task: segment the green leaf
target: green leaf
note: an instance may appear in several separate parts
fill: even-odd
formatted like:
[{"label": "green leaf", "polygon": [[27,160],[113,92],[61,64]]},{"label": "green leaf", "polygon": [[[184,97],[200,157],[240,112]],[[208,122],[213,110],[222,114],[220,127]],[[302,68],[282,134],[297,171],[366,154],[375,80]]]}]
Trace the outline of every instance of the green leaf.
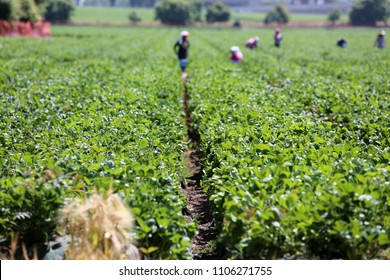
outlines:
[{"label": "green leaf", "polygon": [[385,245],[390,244],[390,240],[389,235],[385,233],[381,233],[380,235],[379,233],[378,240],[380,245]]},{"label": "green leaf", "polygon": [[140,217],[137,217],[136,220],[138,224],[141,228],[144,231],[142,232],[148,233],[153,229],[147,225]]},{"label": "green leaf", "polygon": [[170,222],[170,220],[166,218],[158,218],[156,219],[159,226],[164,228],[168,226]]}]

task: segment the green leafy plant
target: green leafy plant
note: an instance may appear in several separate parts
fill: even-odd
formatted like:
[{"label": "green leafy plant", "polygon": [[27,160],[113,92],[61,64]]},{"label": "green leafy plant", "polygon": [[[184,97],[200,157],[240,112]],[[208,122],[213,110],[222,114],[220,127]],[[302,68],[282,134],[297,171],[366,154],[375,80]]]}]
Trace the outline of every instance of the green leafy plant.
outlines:
[{"label": "green leafy plant", "polygon": [[[54,171],[46,170],[43,174],[32,171],[26,178],[4,179],[1,181],[0,194],[1,220],[0,218],[0,235],[2,239],[1,243],[2,247],[6,247],[10,246],[12,239],[17,237],[19,245],[23,243],[32,255],[32,249],[35,247],[39,248],[39,254],[41,258],[45,251],[45,245],[54,235],[57,227],[56,220],[57,210],[62,206],[63,200],[62,196],[64,192],[62,188],[64,186],[61,177]],[[21,247],[16,255],[21,256]]]}]

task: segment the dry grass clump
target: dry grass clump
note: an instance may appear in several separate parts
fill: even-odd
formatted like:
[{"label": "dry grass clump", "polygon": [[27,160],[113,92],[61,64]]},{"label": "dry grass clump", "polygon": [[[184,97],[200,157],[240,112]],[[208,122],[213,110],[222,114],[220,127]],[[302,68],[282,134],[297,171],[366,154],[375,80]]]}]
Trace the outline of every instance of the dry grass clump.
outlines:
[{"label": "dry grass clump", "polygon": [[390,260],[390,248],[386,248],[388,249],[381,250],[379,253],[379,259],[386,260]]},{"label": "dry grass clump", "polygon": [[62,222],[62,227],[70,237],[71,241],[65,253],[65,259],[84,260],[112,260],[135,259],[141,259],[137,249],[132,243],[133,218],[130,212],[119,198],[110,191],[105,195],[101,195],[95,192],[88,198],[84,200],[76,200],[63,209],[60,214],[60,218]]}]

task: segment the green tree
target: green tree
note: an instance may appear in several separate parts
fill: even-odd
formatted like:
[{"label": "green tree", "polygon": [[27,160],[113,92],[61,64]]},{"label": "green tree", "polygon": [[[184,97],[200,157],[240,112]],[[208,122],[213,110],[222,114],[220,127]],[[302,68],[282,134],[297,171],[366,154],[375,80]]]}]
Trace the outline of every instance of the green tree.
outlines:
[{"label": "green tree", "polygon": [[341,16],[341,12],[340,9],[335,8],[331,10],[328,15],[328,21],[329,21],[333,24],[335,24],[336,21],[340,20]]},{"label": "green tree", "polygon": [[5,20],[10,21],[14,20],[14,18],[15,8],[12,6],[16,3],[14,1],[10,0],[0,0],[0,20]]},{"label": "green tree", "polygon": [[[50,0],[34,0],[34,2],[41,17],[43,17],[44,14],[46,10],[47,5]],[[21,0],[17,0],[15,1],[19,1]]]},{"label": "green tree", "polygon": [[231,15],[231,12],[229,7],[221,2],[217,2],[207,7],[206,17],[206,21],[210,23],[217,22],[225,22],[229,20]]},{"label": "green tree", "polygon": [[42,16],[46,9],[47,4],[49,0],[0,0],[0,19],[4,19],[9,21],[13,21],[18,20],[35,22],[42,19]]},{"label": "green tree", "polygon": [[283,23],[288,23],[289,21],[289,13],[285,6],[283,4],[279,3],[274,6],[274,8],[268,13],[267,13],[266,17],[264,20],[265,23],[270,23],[274,22]]},{"label": "green tree", "polygon": [[377,21],[386,21],[389,15],[389,7],[390,3],[389,0],[358,0],[353,6],[349,14],[349,18],[351,23],[355,25],[364,25],[375,26]]},{"label": "green tree", "polygon": [[36,22],[41,20],[42,19],[42,15],[40,12],[40,10],[36,4],[34,0],[19,0],[20,10],[19,9],[18,19],[22,21],[29,22]]},{"label": "green tree", "polygon": [[130,13],[128,17],[131,23],[135,25],[142,20],[140,16],[134,11]]},{"label": "green tree", "polygon": [[46,12],[45,12],[44,16],[45,20],[52,22],[64,22],[69,21],[73,11],[74,11],[74,4],[73,0],[50,0],[47,6]]},{"label": "green tree", "polygon": [[200,19],[201,5],[199,9],[198,3],[200,1],[188,0],[163,0],[155,5],[155,18],[163,23],[172,24],[186,24]]},{"label": "green tree", "polygon": [[203,5],[203,1],[201,0],[190,0],[191,10],[191,21],[201,21],[201,17]]}]

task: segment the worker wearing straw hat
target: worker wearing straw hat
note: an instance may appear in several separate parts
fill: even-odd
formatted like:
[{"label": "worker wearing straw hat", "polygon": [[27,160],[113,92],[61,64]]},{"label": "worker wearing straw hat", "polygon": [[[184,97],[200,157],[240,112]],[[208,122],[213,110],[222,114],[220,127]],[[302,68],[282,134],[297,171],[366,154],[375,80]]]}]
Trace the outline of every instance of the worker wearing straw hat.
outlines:
[{"label": "worker wearing straw hat", "polygon": [[175,44],[174,46],[174,50],[178,57],[180,64],[180,65],[182,72],[185,72],[188,61],[188,50],[190,46],[190,44],[188,40],[189,32],[187,31],[182,31],[178,40]]},{"label": "worker wearing straw hat", "polygon": [[384,48],[386,44],[385,39],[385,34],[386,34],[384,30],[381,30],[378,35],[374,45],[375,45],[379,48]]}]

